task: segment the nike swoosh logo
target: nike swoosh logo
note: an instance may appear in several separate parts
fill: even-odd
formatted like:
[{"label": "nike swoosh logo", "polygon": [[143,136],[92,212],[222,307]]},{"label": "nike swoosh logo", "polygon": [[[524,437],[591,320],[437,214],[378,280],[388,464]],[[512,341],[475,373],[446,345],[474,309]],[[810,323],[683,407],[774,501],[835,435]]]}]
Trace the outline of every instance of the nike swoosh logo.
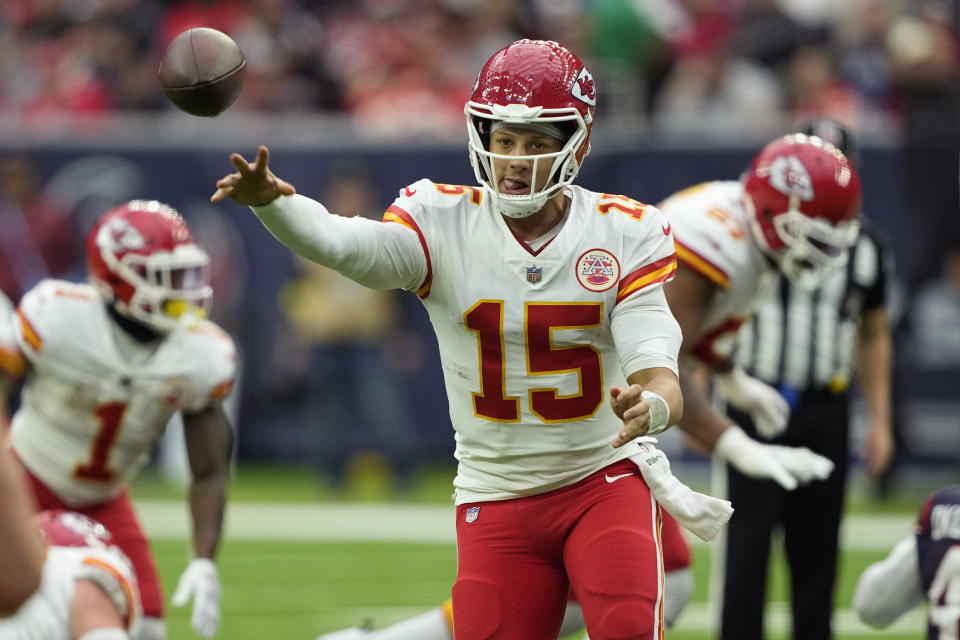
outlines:
[{"label": "nike swoosh logo", "polygon": [[406,197],[411,197],[416,193],[416,189],[411,189],[408,185],[405,189],[405,193]]},{"label": "nike swoosh logo", "polygon": [[625,477],[635,475],[632,473],[627,473],[615,476],[605,475],[606,482],[612,483],[620,479]]},{"label": "nike swoosh logo", "polygon": [[667,224],[662,226],[662,229],[665,235],[669,235],[670,232],[672,227],[671,228],[671,223],[668,222]]}]

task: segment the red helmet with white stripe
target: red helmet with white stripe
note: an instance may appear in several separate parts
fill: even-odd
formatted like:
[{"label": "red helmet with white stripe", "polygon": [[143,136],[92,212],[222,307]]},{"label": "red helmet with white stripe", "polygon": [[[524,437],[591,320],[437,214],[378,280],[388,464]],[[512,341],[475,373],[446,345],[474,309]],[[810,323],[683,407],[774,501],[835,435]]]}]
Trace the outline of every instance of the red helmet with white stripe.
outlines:
[{"label": "red helmet with white stripe", "polygon": [[98,291],[122,313],[160,332],[170,331],[189,318],[205,317],[212,294],[208,274],[209,258],[206,252],[195,243],[185,222],[175,209],[157,201],[133,200],[108,211],[97,220],[87,236],[87,261],[91,278]]},{"label": "red helmet with white stripe", "polygon": [[[485,64],[479,74],[472,95],[465,105],[468,127],[470,158],[478,180],[505,215],[517,218],[527,217],[540,209],[547,200],[572,182],[590,149],[590,137],[596,105],[596,89],[592,75],[584,64],[575,54],[556,42],[524,39],[514,42],[494,54]],[[503,157],[489,152],[490,135],[497,122],[507,125],[525,126],[559,132],[566,142],[559,152],[527,157],[533,162],[535,176],[537,163],[552,162],[549,182],[544,185],[531,184],[529,194],[503,194],[498,191],[493,159]]]},{"label": "red helmet with white stripe", "polygon": [[861,186],[856,170],[844,155],[833,145],[817,137],[798,133],[782,137],[766,145],[755,157],[749,171],[743,177],[743,199],[752,233],[762,250],[774,259],[788,277],[804,284],[815,284],[826,271],[843,265],[859,233],[858,217],[861,209]]}]

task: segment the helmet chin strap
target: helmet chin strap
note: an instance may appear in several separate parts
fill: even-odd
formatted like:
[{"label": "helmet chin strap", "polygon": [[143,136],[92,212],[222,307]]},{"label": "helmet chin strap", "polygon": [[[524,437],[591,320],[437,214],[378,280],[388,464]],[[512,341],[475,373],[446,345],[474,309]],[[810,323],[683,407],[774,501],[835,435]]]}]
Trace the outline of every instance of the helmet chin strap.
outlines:
[{"label": "helmet chin strap", "polygon": [[116,308],[116,300],[106,303],[108,313],[121,329],[135,340],[142,343],[148,343],[156,340],[162,337],[162,334],[153,328],[123,313]]},{"label": "helmet chin strap", "polygon": [[547,194],[543,193],[538,194],[520,201],[516,201],[508,198],[493,189],[488,189],[493,195],[493,199],[495,206],[501,214],[514,219],[521,219],[529,217],[541,210],[548,200]]}]

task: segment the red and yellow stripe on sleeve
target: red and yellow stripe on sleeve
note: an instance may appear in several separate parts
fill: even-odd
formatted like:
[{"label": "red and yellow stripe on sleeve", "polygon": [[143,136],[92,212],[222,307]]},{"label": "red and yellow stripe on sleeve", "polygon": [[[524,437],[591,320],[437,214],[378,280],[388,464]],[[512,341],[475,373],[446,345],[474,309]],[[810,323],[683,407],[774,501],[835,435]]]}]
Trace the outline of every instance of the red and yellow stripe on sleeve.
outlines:
[{"label": "red and yellow stripe on sleeve", "polygon": [[417,233],[419,240],[427,262],[427,274],[425,280],[415,292],[421,299],[425,299],[429,294],[432,281],[432,263],[428,247],[422,232],[417,224],[410,214],[396,205],[392,205],[386,210],[381,221],[400,224],[411,229]]},{"label": "red and yellow stripe on sleeve", "polygon": [[125,577],[111,565],[97,558],[88,556],[82,560],[84,565],[94,566],[98,569],[109,573],[122,587],[127,604],[125,620],[124,619],[125,628],[129,629],[137,610],[137,599],[130,581]]},{"label": "red and yellow stripe on sleeve", "polygon": [[725,271],[709,261],[701,255],[682,243],[674,237],[675,246],[677,258],[686,265],[706,277],[713,282],[724,289],[729,288],[730,284],[729,277]]},{"label": "red and yellow stripe on sleeve", "polygon": [[43,341],[39,335],[33,327],[23,311],[22,308],[18,308],[17,312],[23,336],[25,340],[36,352],[40,352],[43,345]]},{"label": "red and yellow stripe on sleeve", "polygon": [[671,279],[677,270],[677,255],[673,253],[661,259],[643,266],[629,274],[620,280],[617,296],[617,304],[631,295],[653,284],[665,282]]}]

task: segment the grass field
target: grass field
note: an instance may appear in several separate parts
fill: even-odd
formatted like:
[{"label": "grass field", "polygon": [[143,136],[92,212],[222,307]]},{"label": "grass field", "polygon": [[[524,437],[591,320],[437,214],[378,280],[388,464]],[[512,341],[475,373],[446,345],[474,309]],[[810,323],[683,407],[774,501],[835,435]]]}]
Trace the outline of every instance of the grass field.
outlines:
[{"label": "grass field", "polygon": [[[329,492],[307,471],[250,470],[239,472],[233,486],[228,528],[218,561],[224,586],[223,621],[218,637],[233,640],[313,639],[318,633],[357,624],[369,618],[378,628],[431,608],[448,596],[455,572],[455,551],[449,494],[449,476],[445,470],[427,474],[406,494],[386,494],[376,480],[353,484],[347,492]],[[912,612],[890,631],[878,632],[860,625],[849,610],[853,586],[862,568],[885,555],[888,541],[907,533],[912,507],[887,506],[888,515],[876,516],[854,505],[845,541],[835,620],[838,640],[873,638],[904,640],[922,637],[923,611]],[[153,543],[168,597],[188,557],[187,514],[181,491],[158,482],[149,473],[135,485],[133,494]],[[694,544],[695,593],[676,628],[667,635],[672,640],[704,640],[714,637],[708,594],[711,546]],[[784,569],[778,561],[773,568],[768,624],[770,639],[787,638],[788,618]],[[169,609],[170,639],[191,638],[188,610]]]}]

